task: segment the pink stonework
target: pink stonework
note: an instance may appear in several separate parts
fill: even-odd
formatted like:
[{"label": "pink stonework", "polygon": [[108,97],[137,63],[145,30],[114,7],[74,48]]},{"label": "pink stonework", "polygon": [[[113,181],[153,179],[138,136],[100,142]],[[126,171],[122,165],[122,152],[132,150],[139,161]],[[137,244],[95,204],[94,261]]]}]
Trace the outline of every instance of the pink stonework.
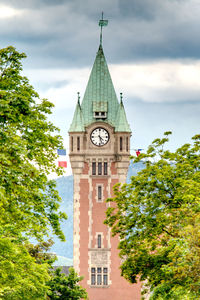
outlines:
[{"label": "pink stonework", "polygon": [[[79,209],[74,211],[78,212],[79,226],[79,251],[74,250],[74,259],[78,261],[78,267],[79,275],[84,276],[84,278],[81,284],[87,291],[89,296],[89,300],[108,300],[113,298],[116,300],[139,300],[141,296],[141,284],[131,284],[122,277],[120,273],[120,260],[117,249],[119,241],[118,237],[112,237],[110,230],[103,222],[104,222],[106,216],[105,212],[109,204],[105,200],[109,197],[113,197],[113,186],[121,180],[117,173],[117,168],[114,162],[109,163],[110,168],[107,176],[91,175],[91,164],[92,158],[89,163],[85,161],[82,165],[82,172],[79,171],[76,175],[76,168],[74,168],[74,177],[79,176],[79,186],[74,186],[74,190],[78,190],[79,196]],[[107,285],[92,285],[91,280],[91,268],[96,268],[96,273],[98,267],[104,268],[108,268],[108,281]],[[98,190],[98,186],[102,186],[102,201],[99,201],[97,196]],[[99,250],[97,238],[101,234],[101,247]],[[76,164],[74,163],[72,154],[72,167]],[[106,259],[102,259],[101,255],[105,255]],[[97,253],[101,254],[99,259]],[[93,260],[97,255],[95,263]],[[73,229],[77,232],[77,228]]]},{"label": "pink stonework", "polygon": [[84,283],[89,279],[88,276],[88,243],[89,239],[88,234],[88,228],[89,224],[88,215],[89,208],[88,197],[88,192],[89,188],[88,181],[87,179],[81,179],[80,184],[80,194],[81,198],[80,205],[80,244],[80,274],[85,276],[84,277]]}]

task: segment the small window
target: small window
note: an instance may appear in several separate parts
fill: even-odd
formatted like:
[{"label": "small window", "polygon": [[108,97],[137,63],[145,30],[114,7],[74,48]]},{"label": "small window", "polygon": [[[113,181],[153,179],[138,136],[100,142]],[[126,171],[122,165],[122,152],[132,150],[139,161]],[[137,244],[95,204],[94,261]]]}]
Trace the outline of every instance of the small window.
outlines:
[{"label": "small window", "polygon": [[120,151],[122,151],[123,147],[123,140],[121,136],[120,138]]},{"label": "small window", "polygon": [[126,137],[126,150],[128,153],[129,149],[128,137]]},{"label": "small window", "polygon": [[71,150],[73,153],[73,137],[71,137]]},{"label": "small window", "polygon": [[79,152],[80,148],[80,137],[77,137],[77,149]]},{"label": "small window", "polygon": [[98,248],[101,248],[101,234],[98,234],[97,239],[97,244]]},{"label": "small window", "polygon": [[98,162],[98,175],[102,175],[102,163],[100,162]]},{"label": "small window", "polygon": [[96,162],[92,162],[92,175],[96,175]]},{"label": "small window", "polygon": [[91,285],[103,285],[101,284],[106,285],[108,285],[108,268],[106,267],[103,268],[99,267],[96,268],[92,267],[91,270]]},{"label": "small window", "polygon": [[108,274],[107,274],[108,272],[108,268],[103,268],[103,285],[108,285]]},{"label": "small window", "polygon": [[97,270],[97,285],[101,285],[102,283],[102,276],[101,271],[102,273],[102,269],[98,267]]},{"label": "small window", "polygon": [[96,274],[96,269],[95,268],[91,268],[91,285],[95,285],[96,283],[96,275],[95,272]]},{"label": "small window", "polygon": [[94,118],[99,119],[106,119],[107,117],[107,113],[105,112],[94,112]]},{"label": "small window", "polygon": [[104,175],[107,175],[108,173],[107,166],[107,162],[104,162]]},{"label": "small window", "polygon": [[103,272],[106,273],[108,273],[108,268],[103,268]]},{"label": "small window", "polygon": [[103,276],[103,285],[108,285],[108,276],[109,275],[105,274]]},{"label": "small window", "polygon": [[102,199],[102,187],[100,184],[98,187],[98,201],[101,201]]}]

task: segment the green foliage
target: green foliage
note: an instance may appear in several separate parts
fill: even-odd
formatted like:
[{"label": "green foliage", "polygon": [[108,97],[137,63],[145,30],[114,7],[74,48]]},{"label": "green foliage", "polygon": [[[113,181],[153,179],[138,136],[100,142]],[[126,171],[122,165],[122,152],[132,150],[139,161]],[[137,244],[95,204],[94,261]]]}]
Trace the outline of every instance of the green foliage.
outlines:
[{"label": "green foliage", "polygon": [[119,248],[120,250],[120,256],[125,259],[121,267],[122,275],[129,281],[135,283],[138,277],[141,281],[145,281],[152,292],[151,299],[196,299],[200,298],[200,263],[199,259],[200,251],[200,160],[200,135],[194,136],[192,144],[186,144],[179,148],[174,153],[163,149],[166,143],[170,132],[166,132],[164,139],[156,139],[148,149],[147,154],[141,154],[136,158],[134,162],[145,161],[146,168],[139,172],[137,176],[131,177],[131,184],[116,185],[114,189],[115,197],[107,200],[116,204],[107,210],[107,218],[105,223],[112,227],[113,235],[119,234],[120,238]]},{"label": "green foliage", "polygon": [[40,100],[38,95],[29,83],[27,78],[21,75],[20,72],[22,70],[21,59],[25,57],[24,53],[18,53],[13,46],[0,50],[0,198],[0,208],[2,213],[0,217],[0,226],[4,226],[11,223],[15,224],[15,232],[22,232],[40,238],[47,233],[47,225],[51,225],[55,234],[64,240],[64,237],[60,227],[59,221],[66,217],[64,214],[58,212],[60,198],[55,188],[55,182],[47,180],[47,175],[53,171],[61,174],[61,170],[55,167],[56,149],[62,147],[61,138],[55,134],[57,128],[47,120],[47,115],[51,113],[51,109],[54,105],[45,99]]},{"label": "green foliage", "polygon": [[79,277],[76,273],[73,268],[69,268],[69,274],[67,277],[65,274],[61,273],[61,268],[57,268],[53,273],[51,280],[48,285],[49,285],[50,289],[48,293],[48,299],[51,300],[66,300],[64,299],[72,300],[87,299],[87,295],[86,290],[81,287],[81,286],[77,284],[83,279],[83,277]]},{"label": "green foliage", "polygon": [[50,250],[54,242],[53,243],[52,239],[47,240],[49,241],[43,241],[35,245],[31,243],[26,242],[25,245],[26,248],[31,256],[34,257],[37,264],[44,264],[44,263],[49,265],[49,267],[52,267],[53,264],[56,260],[56,255],[52,253],[49,253]]},{"label": "green foliage", "polygon": [[59,212],[59,206],[60,198],[56,189],[56,185],[54,181],[48,180],[48,173],[55,172],[62,175],[62,169],[55,167],[56,149],[62,147],[61,137],[57,133],[58,130],[47,118],[51,111],[53,104],[45,99],[40,99],[38,94],[29,83],[27,78],[21,74],[22,68],[21,60],[27,56],[23,53],[18,52],[11,46],[0,50],[0,213],[0,297],[7,299],[43,299],[47,289],[45,283],[49,278],[48,271],[48,262],[37,263],[39,258],[34,257],[28,252],[27,247],[26,238],[33,237],[40,241],[44,240],[44,236],[48,236],[49,228],[62,240],[65,239],[59,223],[66,218],[66,214]]},{"label": "green foliage", "polygon": [[8,238],[4,237],[5,238],[0,238],[0,299],[11,300],[29,300],[36,299],[41,300],[45,299],[48,288],[45,283],[50,279],[48,272],[48,264],[43,263],[42,265],[37,264],[34,258],[30,256],[26,248],[20,242],[15,239]]}]

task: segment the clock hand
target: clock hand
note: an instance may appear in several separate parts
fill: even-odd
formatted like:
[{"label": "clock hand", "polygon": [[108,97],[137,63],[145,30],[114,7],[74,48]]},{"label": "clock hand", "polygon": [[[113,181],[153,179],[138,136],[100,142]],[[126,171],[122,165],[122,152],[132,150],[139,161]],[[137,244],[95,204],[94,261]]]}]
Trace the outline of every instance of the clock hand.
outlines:
[{"label": "clock hand", "polygon": [[98,136],[100,140],[100,143],[102,143],[103,139],[100,135]]}]

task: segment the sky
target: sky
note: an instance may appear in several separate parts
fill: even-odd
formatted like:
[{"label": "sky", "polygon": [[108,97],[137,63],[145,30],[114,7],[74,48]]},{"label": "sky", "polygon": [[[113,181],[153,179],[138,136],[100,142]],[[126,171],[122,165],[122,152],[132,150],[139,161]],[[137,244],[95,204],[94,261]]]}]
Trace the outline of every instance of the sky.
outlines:
[{"label": "sky", "polygon": [[[200,0],[80,0],[0,0],[0,44],[1,48],[11,45],[21,52],[25,52],[28,56],[23,62],[24,73],[39,94],[41,98],[47,98],[55,104],[50,120],[60,128],[65,147],[68,148],[68,131],[73,115],[77,101],[77,92],[79,92],[82,100],[99,44],[100,30],[98,23],[103,10],[104,18],[108,20],[108,26],[103,28],[103,46],[104,52],[118,98],[122,91],[124,104],[127,114],[127,118],[132,130],[131,153],[134,154],[134,149],[141,148],[145,151],[150,143],[156,138],[162,137],[164,132],[169,130],[173,132],[168,148],[173,150],[182,145],[191,141],[191,137],[200,132],[200,40],[199,36],[200,20]],[[66,174],[70,174],[71,170],[68,166]]]}]

